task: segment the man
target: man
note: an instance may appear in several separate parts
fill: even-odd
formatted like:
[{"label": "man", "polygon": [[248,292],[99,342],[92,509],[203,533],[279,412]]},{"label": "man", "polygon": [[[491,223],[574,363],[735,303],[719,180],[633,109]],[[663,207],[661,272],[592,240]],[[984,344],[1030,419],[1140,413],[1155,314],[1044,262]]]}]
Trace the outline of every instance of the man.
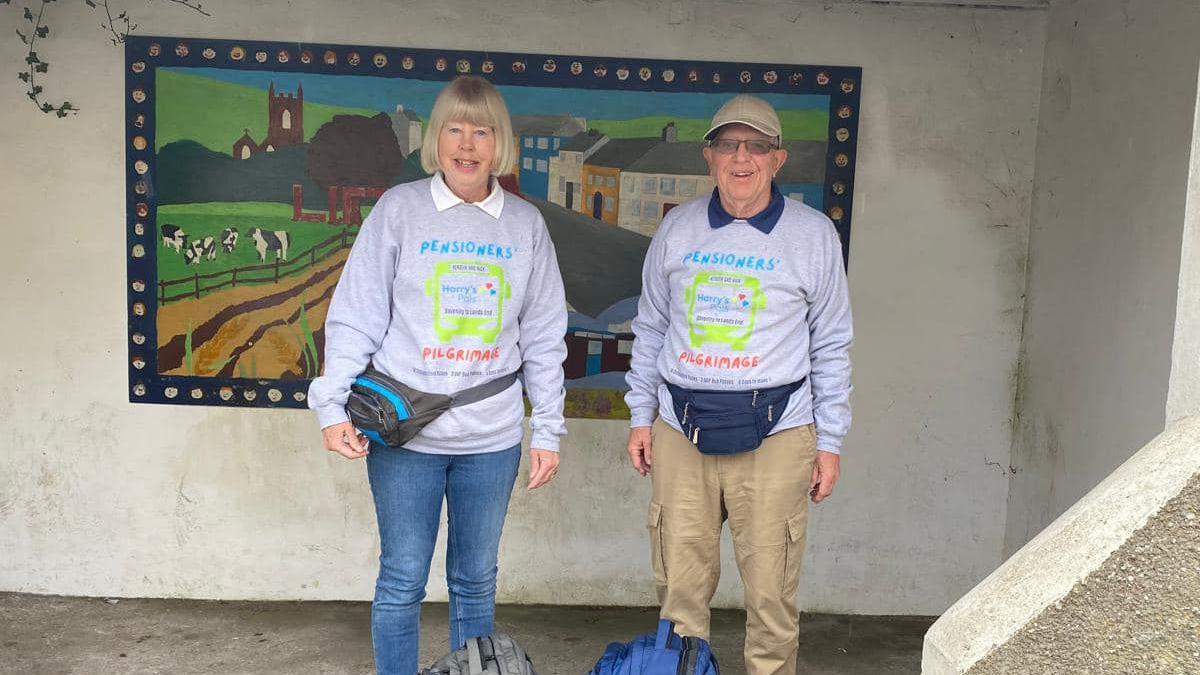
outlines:
[{"label": "man", "polygon": [[652,475],[653,491],[648,523],[661,616],[675,621],[681,634],[709,638],[709,607],[720,573],[719,537],[724,520],[729,520],[747,608],[745,658],[748,675],[795,674],[797,666],[798,626],[796,599],[807,520],[807,495],[816,503],[828,498],[839,478],[839,449],[849,426],[851,316],[840,242],[831,221],[818,211],[783,196],[772,180],[787,160],[778,115],[764,99],[739,94],[715,114],[703,153],[717,187],[711,195],[684,203],[666,215],[646,255],[626,401],[631,409],[630,458],[638,473]]}]

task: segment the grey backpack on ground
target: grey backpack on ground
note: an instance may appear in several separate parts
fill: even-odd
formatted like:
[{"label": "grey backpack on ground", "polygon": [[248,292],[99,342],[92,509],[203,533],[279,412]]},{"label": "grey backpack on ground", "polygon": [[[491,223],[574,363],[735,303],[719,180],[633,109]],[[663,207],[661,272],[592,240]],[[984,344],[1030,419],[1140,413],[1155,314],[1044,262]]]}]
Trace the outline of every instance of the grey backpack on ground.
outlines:
[{"label": "grey backpack on ground", "polygon": [[486,637],[469,639],[464,646],[443,658],[424,671],[419,675],[536,675],[532,662],[523,649],[508,634],[496,634]]}]

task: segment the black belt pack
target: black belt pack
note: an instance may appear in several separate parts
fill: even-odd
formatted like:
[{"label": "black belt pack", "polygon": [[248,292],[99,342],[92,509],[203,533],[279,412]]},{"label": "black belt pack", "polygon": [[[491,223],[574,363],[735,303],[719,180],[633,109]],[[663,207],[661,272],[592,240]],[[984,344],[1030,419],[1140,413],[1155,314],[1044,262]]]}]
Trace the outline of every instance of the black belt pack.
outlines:
[{"label": "black belt pack", "polygon": [[450,395],[422,392],[386,375],[372,367],[369,368],[352,383],[346,406],[346,410],[354,426],[372,441],[391,447],[399,447],[417,435],[426,426],[448,409],[480,401],[508,389],[517,379],[517,372],[511,373]]},{"label": "black belt pack", "polygon": [[751,451],[759,447],[766,436],[771,432],[786,409],[789,397],[802,386],[806,378],[778,387],[748,391],[722,391],[689,389],[666,383],[672,399],[675,414],[684,434],[703,454],[724,455]]}]

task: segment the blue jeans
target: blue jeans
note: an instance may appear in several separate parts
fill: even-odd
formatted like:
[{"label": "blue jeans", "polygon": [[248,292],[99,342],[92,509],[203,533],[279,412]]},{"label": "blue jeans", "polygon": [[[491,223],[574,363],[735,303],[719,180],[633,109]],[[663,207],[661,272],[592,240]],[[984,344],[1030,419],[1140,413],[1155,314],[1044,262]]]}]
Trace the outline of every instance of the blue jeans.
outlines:
[{"label": "blue jeans", "polygon": [[449,599],[450,650],[460,648],[469,638],[493,633],[498,549],[500,537],[521,456],[520,445],[497,452],[462,455],[438,455],[372,445],[367,461],[369,480],[375,503],[381,543],[380,567],[372,609],[372,637],[377,670],[382,675],[413,675],[417,672],[420,605],[423,600],[439,525],[443,496],[448,506],[448,537],[446,571]]}]

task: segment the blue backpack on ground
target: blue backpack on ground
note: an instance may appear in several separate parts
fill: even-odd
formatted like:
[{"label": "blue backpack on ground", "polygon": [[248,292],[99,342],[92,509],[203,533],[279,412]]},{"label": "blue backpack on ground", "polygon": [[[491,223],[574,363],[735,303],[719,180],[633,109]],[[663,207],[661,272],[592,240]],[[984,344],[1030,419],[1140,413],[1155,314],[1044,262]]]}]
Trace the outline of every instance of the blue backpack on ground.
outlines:
[{"label": "blue backpack on ground", "polygon": [[692,636],[682,637],[675,633],[675,623],[667,619],[660,619],[656,633],[642,635],[627,643],[614,642],[609,645],[589,675],[719,675],[718,664],[706,640]]}]

